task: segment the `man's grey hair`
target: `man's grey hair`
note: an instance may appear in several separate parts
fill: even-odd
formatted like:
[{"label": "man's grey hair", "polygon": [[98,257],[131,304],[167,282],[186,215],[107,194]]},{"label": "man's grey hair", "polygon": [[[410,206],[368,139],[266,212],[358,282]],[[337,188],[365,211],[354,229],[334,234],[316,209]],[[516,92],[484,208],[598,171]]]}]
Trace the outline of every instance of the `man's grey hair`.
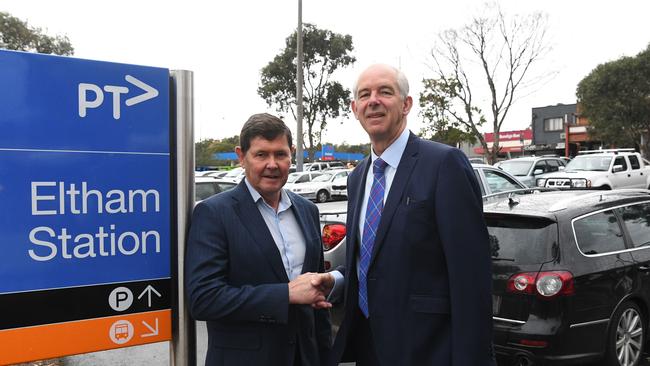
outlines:
[{"label": "man's grey hair", "polygon": [[[401,70],[389,65],[385,65],[393,70],[396,74],[397,81],[400,95],[400,97],[403,101],[409,94],[409,85],[408,80],[405,74]],[[353,96],[354,100],[357,100],[358,84],[358,78],[353,85]]]}]

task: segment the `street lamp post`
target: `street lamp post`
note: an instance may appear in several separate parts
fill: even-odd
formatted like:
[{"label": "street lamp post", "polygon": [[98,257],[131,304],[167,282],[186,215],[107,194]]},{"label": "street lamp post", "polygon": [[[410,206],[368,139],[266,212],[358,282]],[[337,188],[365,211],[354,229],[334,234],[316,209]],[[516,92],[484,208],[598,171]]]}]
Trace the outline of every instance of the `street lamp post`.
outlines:
[{"label": "street lamp post", "polygon": [[302,126],[303,114],[303,105],[302,100],[303,90],[303,48],[302,25],[302,0],[298,0],[298,16],[297,39],[297,78],[296,87],[297,125],[296,172],[303,172],[303,130]]}]

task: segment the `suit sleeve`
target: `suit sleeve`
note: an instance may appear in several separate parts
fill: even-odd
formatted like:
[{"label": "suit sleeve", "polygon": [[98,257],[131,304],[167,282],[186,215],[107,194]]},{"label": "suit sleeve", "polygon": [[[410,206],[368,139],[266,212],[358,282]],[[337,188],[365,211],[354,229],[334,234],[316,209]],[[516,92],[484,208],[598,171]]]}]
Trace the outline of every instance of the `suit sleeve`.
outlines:
[{"label": "suit sleeve", "polygon": [[453,356],[453,365],[491,365],[492,349],[491,264],[487,231],[483,216],[482,199],[473,169],[461,151],[454,149],[445,155],[439,175],[435,193],[435,205],[437,225],[448,269],[450,291]]},{"label": "suit sleeve", "polygon": [[[229,261],[229,246],[234,244],[228,241],[227,230],[237,230],[242,228],[226,227],[222,219],[229,211],[212,203],[208,204],[204,201],[196,206],[193,213],[186,254],[185,270],[187,295],[191,314],[196,320],[219,320],[239,322],[288,323],[289,304],[288,283],[234,286],[229,284],[227,275],[231,265]],[[254,270],[250,268],[241,268],[242,271]]]},{"label": "suit sleeve", "polygon": [[[322,365],[326,360],[332,344],[332,339],[330,315],[328,309],[319,309],[314,310],[316,333],[319,351],[320,352],[319,356]],[[320,220],[318,210],[314,204],[312,211],[312,217],[311,219],[317,230],[317,232],[320,232]],[[318,268],[318,272],[321,273],[325,272],[324,267],[324,255],[322,250],[320,250],[320,255]],[[322,237],[320,241],[321,246],[322,248]]]}]

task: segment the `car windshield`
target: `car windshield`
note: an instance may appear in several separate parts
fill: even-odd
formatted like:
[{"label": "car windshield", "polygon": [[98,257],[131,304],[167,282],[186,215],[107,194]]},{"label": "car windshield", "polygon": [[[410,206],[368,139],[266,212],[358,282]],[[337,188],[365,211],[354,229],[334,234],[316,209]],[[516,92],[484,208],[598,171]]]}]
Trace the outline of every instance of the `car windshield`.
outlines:
[{"label": "car windshield", "polygon": [[500,163],[499,168],[515,176],[526,176],[528,173],[533,162],[531,161],[516,161],[505,161]]},{"label": "car windshield", "polygon": [[304,174],[305,173],[292,173],[288,175],[287,183],[294,183],[298,178]]},{"label": "car windshield", "polygon": [[577,156],[572,160],[568,163],[565,170],[570,171],[608,171],[612,158],[611,156]]},{"label": "car windshield", "polygon": [[230,178],[234,178],[240,175],[243,170],[243,168],[239,167],[241,168],[237,168],[233,169],[226,174],[225,177]]},{"label": "car windshield", "polygon": [[492,259],[496,261],[502,261],[513,262],[518,265],[544,263],[553,259],[553,246],[557,241],[557,227],[555,223],[545,218],[536,218],[500,215],[486,215],[486,223],[488,228]]},{"label": "car windshield", "polygon": [[332,174],[328,173],[325,173],[321,175],[312,179],[312,182],[325,182],[329,181],[332,177]]}]

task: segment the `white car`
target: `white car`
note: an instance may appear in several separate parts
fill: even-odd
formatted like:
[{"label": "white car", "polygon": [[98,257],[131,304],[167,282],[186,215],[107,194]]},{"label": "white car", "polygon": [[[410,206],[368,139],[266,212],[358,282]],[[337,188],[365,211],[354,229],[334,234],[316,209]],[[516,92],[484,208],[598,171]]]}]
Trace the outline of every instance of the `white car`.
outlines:
[{"label": "white car", "polygon": [[347,181],[348,177],[346,176],[344,177],[335,178],[332,182],[332,188],[330,192],[332,198],[333,197],[343,197],[347,198]]},{"label": "white car", "polygon": [[569,162],[564,171],[548,174],[543,178],[537,179],[537,186],[567,189],[597,189],[606,190],[628,188],[650,189],[650,167],[640,154],[631,149],[608,149],[606,150],[598,150],[582,151],[573,159]]},{"label": "white car", "polygon": [[292,191],[292,188],[296,187],[308,182],[321,175],[321,172],[309,171],[304,171],[302,172],[294,172],[289,174],[287,181],[284,187],[286,189]]},{"label": "white car", "polygon": [[236,185],[236,183],[220,179],[212,178],[214,177],[195,176],[194,180],[195,182],[195,204],[215,194],[234,188]]},{"label": "white car", "polygon": [[245,172],[244,168],[240,167],[238,167],[231,170],[225,175],[222,178],[222,179],[236,183],[238,183],[242,181],[245,176]]},{"label": "white car", "polygon": [[320,203],[328,201],[332,196],[332,189],[333,181],[340,178],[347,178],[352,169],[339,169],[337,170],[331,170],[323,171],[321,175],[313,179],[312,181],[293,186],[289,188],[291,191],[299,195],[308,199],[314,200]]}]

